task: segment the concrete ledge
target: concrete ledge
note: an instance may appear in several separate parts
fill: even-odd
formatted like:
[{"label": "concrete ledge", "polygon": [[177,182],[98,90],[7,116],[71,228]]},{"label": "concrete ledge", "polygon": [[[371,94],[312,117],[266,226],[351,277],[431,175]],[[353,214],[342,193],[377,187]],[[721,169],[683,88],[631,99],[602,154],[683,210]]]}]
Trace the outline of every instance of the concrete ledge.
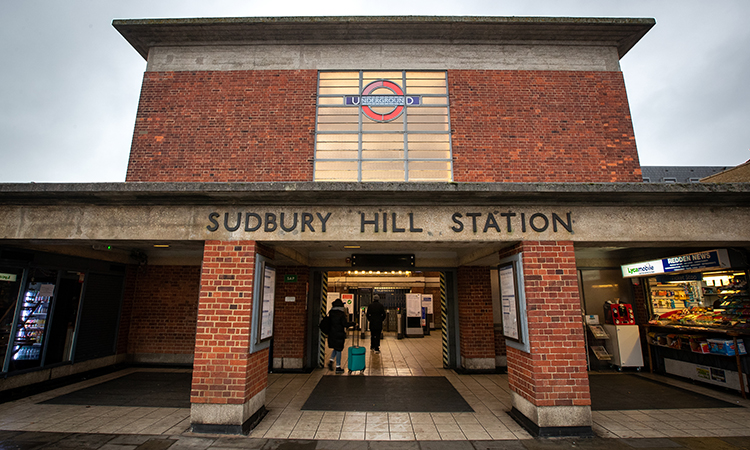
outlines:
[{"label": "concrete ledge", "polygon": [[194,354],[167,354],[145,353],[136,353],[128,355],[128,362],[135,364],[145,364],[168,365],[184,365],[189,366],[193,364]]},{"label": "concrete ledge", "polygon": [[191,423],[192,431],[198,433],[241,434],[246,434],[260,422],[267,412],[265,406],[266,389],[264,389],[247,402],[241,405],[227,404],[191,403]]},{"label": "concrete ledge", "polygon": [[618,54],[614,46],[600,46],[581,43],[574,45],[535,45],[439,44],[419,44],[411,45],[389,44],[343,44],[265,45],[202,45],[186,47],[176,46],[153,47],[149,52],[147,72],[178,71],[295,70],[347,70],[352,67],[369,68],[374,70],[393,67],[408,67],[412,70],[450,70],[454,69],[511,70],[614,71],[620,71]]},{"label": "concrete ledge", "polygon": [[419,183],[397,182],[373,183],[325,182],[270,182],[266,183],[0,183],[0,205],[37,204],[46,205],[99,204],[103,202],[112,205],[220,205],[242,203],[301,205],[349,205],[355,202],[359,205],[383,205],[385,197],[393,205],[445,204],[458,205],[473,205],[521,203],[528,204],[549,204],[552,195],[557,203],[628,205],[692,205],[703,202],[712,205],[750,205],[750,183],[709,184],[705,183],[680,184],[652,183]]},{"label": "concrete ledge", "polygon": [[466,358],[462,357],[462,368],[468,371],[481,370],[479,371],[490,370],[494,370],[496,367],[496,363],[495,358]]},{"label": "concrete ledge", "polygon": [[287,369],[298,370],[303,368],[303,358],[273,358],[273,369]]},{"label": "concrete ledge", "polygon": [[593,436],[591,410],[590,406],[536,406],[515,392],[511,392],[512,409],[510,415],[531,434],[542,437],[585,436]]},{"label": "concrete ledge", "polygon": [[0,391],[4,391],[17,388],[45,382],[114,365],[124,363],[126,359],[126,354],[103,357],[74,364],[66,364],[50,368],[41,369],[19,374],[10,374],[5,378],[0,379]]}]

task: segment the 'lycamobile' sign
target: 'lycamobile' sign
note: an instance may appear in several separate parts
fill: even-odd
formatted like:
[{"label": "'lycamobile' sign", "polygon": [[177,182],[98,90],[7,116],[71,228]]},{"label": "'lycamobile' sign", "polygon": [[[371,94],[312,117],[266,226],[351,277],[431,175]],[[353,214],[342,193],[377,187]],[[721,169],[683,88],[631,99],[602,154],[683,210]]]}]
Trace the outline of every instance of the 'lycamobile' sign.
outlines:
[{"label": "'lycamobile' sign", "polygon": [[656,260],[624,265],[621,266],[623,277],[635,277],[685,271],[696,271],[714,269],[729,268],[729,258],[726,249],[719,249],[677,256]]}]

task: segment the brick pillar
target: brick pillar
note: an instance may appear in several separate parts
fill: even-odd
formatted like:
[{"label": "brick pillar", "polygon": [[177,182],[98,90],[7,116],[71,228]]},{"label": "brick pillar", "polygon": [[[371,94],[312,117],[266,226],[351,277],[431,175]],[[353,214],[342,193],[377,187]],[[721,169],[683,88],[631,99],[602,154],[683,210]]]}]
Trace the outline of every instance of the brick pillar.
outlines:
[{"label": "brick pillar", "polygon": [[[294,370],[303,368],[306,345],[307,327],[307,289],[309,277],[309,268],[305,266],[282,266],[277,268],[274,325],[273,354],[273,369],[290,369]],[[295,276],[297,281],[285,281],[285,275]]]},{"label": "brick pillar", "polygon": [[205,241],[197,322],[191,400],[191,423],[194,431],[201,432],[236,434],[246,432],[264,416],[268,369],[268,347],[250,354],[250,338],[255,330],[251,329],[253,309],[253,289],[257,247],[255,241]]},{"label": "brick pillar", "polygon": [[466,370],[495,370],[495,346],[493,318],[492,296],[489,267],[472,267],[459,267],[457,273],[458,303],[461,362],[461,367]]},{"label": "brick pillar", "polygon": [[510,253],[522,253],[522,262],[528,329],[529,353],[507,345],[508,377],[513,408],[510,414],[531,432],[543,436],[560,436],[591,435],[591,406],[586,361],[586,353],[573,244],[566,241],[526,242],[517,245]]}]

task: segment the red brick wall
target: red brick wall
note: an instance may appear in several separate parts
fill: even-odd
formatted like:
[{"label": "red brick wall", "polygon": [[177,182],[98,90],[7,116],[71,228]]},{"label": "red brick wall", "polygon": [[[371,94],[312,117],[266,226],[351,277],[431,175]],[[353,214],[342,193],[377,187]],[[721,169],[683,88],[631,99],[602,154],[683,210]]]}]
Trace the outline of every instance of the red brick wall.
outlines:
[{"label": "red brick wall", "polygon": [[122,334],[127,332],[127,353],[193,354],[194,349],[200,275],[200,266],[148,266],[130,267],[126,276],[126,288],[124,305],[121,323],[121,338],[118,343],[123,344]]},{"label": "red brick wall", "polygon": [[[309,268],[304,266],[279,266],[277,270],[277,275],[274,322],[273,358],[304,358],[307,326],[307,288],[309,276]],[[297,275],[297,281],[288,283],[284,281],[285,275]],[[285,297],[295,297],[295,302],[286,302]]]},{"label": "red brick wall", "polygon": [[267,387],[268,348],[249,355],[249,338],[254,334],[251,328],[253,300],[253,287],[256,258],[256,246],[254,241],[205,241],[200,293],[191,397],[191,403],[243,404]]},{"label": "red brick wall", "polygon": [[638,182],[642,181],[623,76],[620,72],[510,71],[453,70],[448,73],[450,95],[454,177],[455,182]]},{"label": "red brick wall", "polygon": [[[458,182],[635,182],[642,181],[623,78],[621,72],[500,71],[452,70],[448,72],[451,109],[454,179]],[[295,71],[264,71],[221,71],[147,72],[144,76],[126,181],[206,181],[229,182],[258,181],[312,181],[317,72],[313,70]]]},{"label": "red brick wall", "polygon": [[465,358],[495,358],[495,350],[493,315],[490,278],[490,267],[463,266],[458,268],[457,274],[458,307],[459,313],[460,347],[461,356]]},{"label": "red brick wall", "polygon": [[312,181],[317,72],[313,70],[302,71],[255,71],[147,72],[144,76],[126,181],[203,182]]},{"label": "red brick wall", "polygon": [[584,338],[573,242],[535,242],[527,241],[519,244],[515,250],[523,252],[523,267],[531,354],[508,347],[508,377],[510,388],[537,406],[589,406],[590,400]]},{"label": "red brick wall", "polygon": [[128,265],[126,269],[122,308],[120,314],[120,321],[118,331],[118,337],[116,350],[116,354],[123,354],[127,353],[128,347],[128,340],[130,329],[132,310],[136,288],[137,272],[139,266],[133,265]]},{"label": "red brick wall", "polygon": [[506,345],[506,340],[503,334],[503,329],[495,329],[494,332],[495,352],[495,356],[506,356],[507,352]]}]

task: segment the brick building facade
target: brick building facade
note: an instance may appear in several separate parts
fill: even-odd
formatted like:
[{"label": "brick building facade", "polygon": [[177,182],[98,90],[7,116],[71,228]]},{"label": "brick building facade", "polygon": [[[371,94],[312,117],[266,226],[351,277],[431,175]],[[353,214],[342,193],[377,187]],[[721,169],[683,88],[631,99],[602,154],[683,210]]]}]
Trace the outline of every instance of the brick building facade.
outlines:
[{"label": "brick building facade", "polygon": [[[746,247],[747,187],[643,185],[620,60],[654,24],[652,19],[478,18],[362,17],[354,18],[292,18],[116,20],[113,25],[147,61],[125,183],[98,185],[3,185],[0,264],[18,286],[36,266],[74,268],[80,280],[99,279],[103,287],[110,338],[97,347],[79,346],[67,356],[72,372],[124,362],[192,365],[191,420],[195,432],[246,432],[264,413],[268,370],[313,370],[319,366],[319,311],[325,311],[328,276],[353,269],[353,254],[384,257],[369,268],[388,270],[400,264],[397,256],[411,255],[415,272],[435,274],[439,282],[414,287],[412,293],[432,293],[442,309],[436,323],[445,340],[444,367],[474,372],[507,368],[513,403],[512,416],[535,433],[551,435],[586,434],[591,432],[591,410],[583,323],[581,271],[614,268],[638,255],[725,244]],[[507,333],[500,315],[499,266],[513,260],[520,322],[517,337]],[[97,331],[102,311],[80,318],[77,327]],[[58,368],[39,359],[35,367],[61,377]],[[85,282],[78,288],[84,299],[93,296]],[[15,367],[6,355],[4,371],[12,373]],[[691,216],[690,228],[678,217]]]}]

